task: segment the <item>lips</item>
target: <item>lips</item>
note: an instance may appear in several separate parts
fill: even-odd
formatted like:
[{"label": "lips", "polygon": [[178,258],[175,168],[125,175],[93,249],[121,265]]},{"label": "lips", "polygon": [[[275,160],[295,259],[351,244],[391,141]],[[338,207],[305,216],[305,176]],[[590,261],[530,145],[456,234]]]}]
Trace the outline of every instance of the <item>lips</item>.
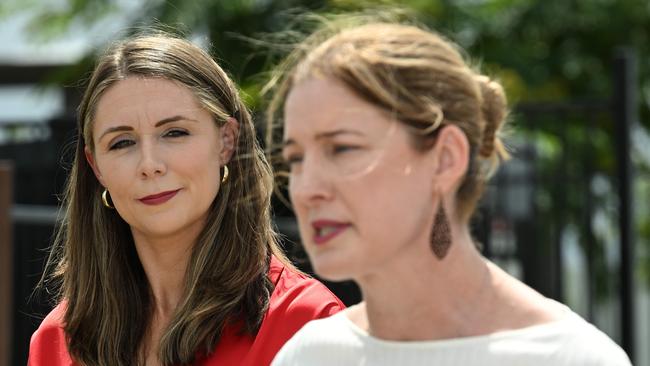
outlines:
[{"label": "lips", "polygon": [[318,220],[311,223],[315,232],[314,237],[314,242],[318,245],[323,244],[335,237],[347,229],[351,224],[347,223],[329,220]]},{"label": "lips", "polygon": [[147,196],[139,199],[143,203],[149,205],[157,205],[162,204],[168,201],[176,195],[181,189],[166,191]]}]

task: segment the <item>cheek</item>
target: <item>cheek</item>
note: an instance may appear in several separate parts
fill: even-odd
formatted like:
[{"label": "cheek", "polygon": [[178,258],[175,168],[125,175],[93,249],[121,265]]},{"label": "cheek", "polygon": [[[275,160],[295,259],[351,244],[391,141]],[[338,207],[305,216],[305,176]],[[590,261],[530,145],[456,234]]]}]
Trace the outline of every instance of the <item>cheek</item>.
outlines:
[{"label": "cheek", "polygon": [[105,158],[96,160],[97,173],[101,174],[101,179],[100,184],[105,185],[113,196],[120,194],[128,189],[129,183],[133,181],[133,177],[136,170],[137,162],[132,158],[126,156],[118,159],[105,157]]},{"label": "cheek", "polygon": [[367,230],[376,231],[380,236],[396,234],[401,231],[407,231],[414,230],[425,222],[432,205],[431,195],[427,193],[428,185],[423,183],[423,178],[413,171],[405,175],[406,168],[397,168],[393,169],[379,169],[368,175],[365,180],[350,184],[345,187],[347,199],[359,210],[355,215],[363,220]]},{"label": "cheek", "polygon": [[220,161],[218,152],[213,149],[203,148],[198,146],[194,149],[185,150],[182,154],[177,154],[174,156],[175,164],[175,169],[179,173],[186,176],[200,178],[201,184],[217,187],[220,181]]},{"label": "cheek", "polygon": [[293,187],[295,187],[291,180],[287,187],[286,193],[281,193],[288,201],[292,210],[299,222],[299,225],[303,220],[304,217],[306,222],[306,211],[304,205],[300,199],[299,195],[295,194]]},{"label": "cheek", "polygon": [[286,188],[287,188],[286,192],[286,196],[289,200],[292,206],[297,206],[299,202],[297,200],[297,195],[295,194],[295,190],[297,181],[296,178],[289,178],[288,181]]},{"label": "cheek", "polygon": [[295,189],[298,188],[299,182],[298,178],[293,178],[288,181],[286,193],[281,194],[290,202],[290,206],[298,221],[299,227],[302,230],[306,230],[306,227],[309,226],[308,208],[301,196]]}]

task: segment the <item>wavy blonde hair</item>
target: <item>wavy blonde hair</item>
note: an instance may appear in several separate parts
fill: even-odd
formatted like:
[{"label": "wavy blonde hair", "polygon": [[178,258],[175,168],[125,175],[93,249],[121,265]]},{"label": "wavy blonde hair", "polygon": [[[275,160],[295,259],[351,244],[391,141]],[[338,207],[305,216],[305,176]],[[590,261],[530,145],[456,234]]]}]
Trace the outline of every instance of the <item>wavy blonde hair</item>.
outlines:
[{"label": "wavy blonde hair", "polygon": [[396,23],[378,22],[359,25],[368,17],[344,17],[333,21],[325,21],[323,26],[304,40],[287,56],[265,90],[274,92],[266,113],[267,127],[267,143],[276,162],[275,150],[282,138],[282,119],[284,103],[291,88],[304,79],[316,76],[332,78],[340,82],[363,99],[392,114],[412,132],[413,144],[416,149],[423,150],[432,147],[440,127],[453,124],[463,130],[469,142],[471,153],[468,171],[457,193],[457,213],[461,220],[468,221],[473,213],[487,181],[501,161],[509,157],[500,137],[500,130],[507,117],[507,103],[503,89],[499,83],[475,71],[465,60],[457,47],[440,35],[417,26]]},{"label": "wavy blonde hair", "polygon": [[237,118],[240,130],[235,152],[229,164],[229,179],[221,188],[210,208],[207,223],[194,245],[185,277],[183,296],[160,341],[158,357],[164,365],[191,364],[197,353],[207,355],[214,350],[225,324],[231,322],[242,323],[242,333],[256,334],[268,306],[272,285],[267,276],[271,254],[290,265],[280,248],[271,221],[270,204],[273,182],[271,170],[257,141],[251,117],[234,84],[208,53],[186,40],[166,33],[152,32],[132,37],[115,44],[98,60],[78,110],[78,136],[74,160],[64,195],[65,218],[57,233],[46,269],[45,285],[58,286],[58,300],[65,303],[65,331],[70,355],[81,365],[132,365],[144,363],[141,347],[152,315],[152,293],[134,245],[129,227],[116,211],[103,207],[100,198],[103,188],[94,175],[84,156],[84,146],[94,149],[91,135],[96,106],[106,90],[119,81],[131,77],[162,78],[174,81],[192,91],[201,105],[212,114],[215,124],[222,126],[228,117]]}]

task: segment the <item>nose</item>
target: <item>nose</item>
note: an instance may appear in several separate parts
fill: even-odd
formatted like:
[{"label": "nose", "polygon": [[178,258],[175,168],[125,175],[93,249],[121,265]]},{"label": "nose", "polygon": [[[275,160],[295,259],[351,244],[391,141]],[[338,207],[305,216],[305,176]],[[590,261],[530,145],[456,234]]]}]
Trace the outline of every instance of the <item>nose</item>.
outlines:
[{"label": "nose", "polygon": [[140,159],[138,167],[138,173],[142,179],[146,179],[164,175],[166,172],[166,165],[158,148],[155,142],[150,139],[142,139],[140,146]]},{"label": "nose", "polygon": [[300,166],[292,171],[289,176],[289,194],[294,205],[303,205],[312,206],[331,199],[332,195],[331,182],[330,182],[324,165],[306,156],[304,156]]}]

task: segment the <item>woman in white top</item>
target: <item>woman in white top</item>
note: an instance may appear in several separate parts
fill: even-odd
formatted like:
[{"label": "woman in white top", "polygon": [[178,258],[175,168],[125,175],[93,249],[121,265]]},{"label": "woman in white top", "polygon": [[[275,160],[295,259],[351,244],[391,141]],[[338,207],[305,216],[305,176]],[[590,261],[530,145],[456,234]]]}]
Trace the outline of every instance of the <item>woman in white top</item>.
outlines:
[{"label": "woman in white top", "polygon": [[[271,144],[282,138],[282,156],[289,169],[289,193],[296,214],[303,243],[316,273],[327,280],[353,279],[360,287],[364,301],[333,317],[310,322],[290,340],[274,360],[276,365],[630,365],[628,357],[612,340],[563,305],[539,294],[480,255],[467,225],[489,177],[507,155],[499,136],[508,110],[502,86],[468,66],[456,46],[435,33],[407,25],[376,23],[317,33],[305,41],[286,61],[268,112]],[[273,123],[284,119],[280,130]]]}]

